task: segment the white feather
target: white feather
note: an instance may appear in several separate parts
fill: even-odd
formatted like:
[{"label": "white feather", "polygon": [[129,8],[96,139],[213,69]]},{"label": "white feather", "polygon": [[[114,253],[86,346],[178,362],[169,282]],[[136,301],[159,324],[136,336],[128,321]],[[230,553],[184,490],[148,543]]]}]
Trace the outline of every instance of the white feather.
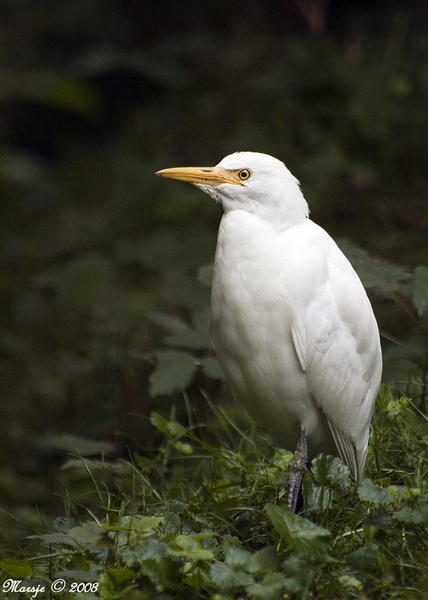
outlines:
[{"label": "white feather", "polygon": [[219,166],[228,169],[248,168],[253,176],[241,186],[226,184],[211,188],[210,193],[223,204],[225,212],[220,225],[215,262],[212,295],[213,325],[213,343],[234,395],[257,421],[271,430],[280,444],[294,450],[301,427],[306,430],[310,459],[322,452],[339,456],[348,466],[355,479],[361,479],[367,450],[370,419],[381,376],[381,354],[378,330],[371,306],[361,282],[349,262],[326,232],[308,219],[308,209],[297,182],[281,162],[269,156],[256,153],[237,153],[222,160]]},{"label": "white feather", "polygon": [[348,466],[355,479],[361,480],[366,456],[371,414],[380,381],[382,364],[378,329],[367,295],[353,268],[334,242],[324,230],[309,220],[309,209],[299,187],[299,183],[282,162],[268,155],[249,152],[238,152],[225,158],[214,168],[180,167],[158,171],[159,175],[193,183],[223,205],[224,213],[219,230],[212,289],[213,339],[216,352],[236,399],[242,403],[257,422],[269,428],[283,447],[294,450],[300,431],[305,429],[310,459],[322,452],[339,456]]}]

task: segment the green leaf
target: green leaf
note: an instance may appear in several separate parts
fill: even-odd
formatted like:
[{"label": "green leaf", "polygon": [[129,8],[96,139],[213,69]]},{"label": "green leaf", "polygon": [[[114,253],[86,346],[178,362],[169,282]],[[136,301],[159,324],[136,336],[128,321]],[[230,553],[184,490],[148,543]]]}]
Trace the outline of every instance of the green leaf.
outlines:
[{"label": "green leaf", "polygon": [[254,554],[251,555],[247,562],[246,566],[246,570],[250,573],[256,573],[273,571],[279,568],[280,563],[280,559],[274,546],[268,546],[263,548]]},{"label": "green leaf", "polygon": [[370,572],[375,571],[378,565],[379,553],[379,546],[375,543],[369,542],[363,547],[350,553],[347,558],[347,563],[354,568],[362,572]]},{"label": "green leaf", "polygon": [[225,564],[234,568],[239,567],[246,567],[247,563],[251,556],[251,555],[248,551],[238,547],[234,546],[230,546],[227,550],[225,554],[225,558],[224,560]]},{"label": "green leaf", "polygon": [[[168,588],[172,585],[175,587],[179,586],[182,579],[180,572],[179,566],[174,558],[167,556],[160,558],[148,558],[140,562],[141,573],[147,576],[156,586],[159,591]],[[146,598],[153,598],[157,596],[151,595]]]},{"label": "green leaf", "polygon": [[164,541],[169,543],[170,546],[167,553],[171,556],[176,556],[196,560],[212,560],[214,557],[214,553],[203,546],[203,541],[208,538],[212,537],[213,533],[204,533],[202,534],[165,536]]},{"label": "green leaf", "polygon": [[346,590],[363,592],[363,584],[360,580],[353,576],[347,575],[343,575],[338,578],[338,579],[340,583]]},{"label": "green leaf", "polygon": [[[172,347],[179,348],[183,348],[191,350],[204,350],[210,346],[209,337],[209,320],[202,320],[200,316],[198,322],[198,312],[194,316],[195,327],[192,327],[181,319],[160,313],[155,313],[148,316],[152,321],[160,325],[170,333],[165,339],[166,344]],[[205,318],[205,313],[201,313],[203,314]]]},{"label": "green leaf", "polygon": [[156,538],[149,538],[143,542],[145,543],[137,545],[137,550],[130,550],[129,544],[123,545],[119,550],[121,558],[126,566],[131,567],[136,564],[140,564],[148,560],[158,561],[166,556],[168,546],[165,542],[161,542]]},{"label": "green leaf", "polygon": [[[106,587],[113,592],[112,598],[117,598],[121,597],[124,591],[122,587],[121,591],[121,595],[114,594],[115,590],[111,590],[111,588],[104,579],[106,576],[111,578],[111,582],[115,588],[123,585],[127,581],[135,577],[135,572],[131,569],[127,569],[116,567],[111,567],[105,570],[103,580],[103,582],[107,584]],[[126,588],[128,590],[132,589],[136,586],[132,585]]]},{"label": "green leaf", "polygon": [[327,557],[327,540],[330,536],[330,532],[326,529],[319,526],[289,511],[287,508],[274,505],[268,505],[266,510],[269,518],[275,530],[280,536],[293,550],[306,556],[307,558],[315,560],[325,560]]},{"label": "green leaf", "polygon": [[405,507],[400,510],[393,513],[393,517],[400,522],[408,524],[415,524],[428,523],[428,506],[424,505],[417,508]]},{"label": "green leaf", "polygon": [[414,269],[414,275],[413,286],[414,294],[413,298],[416,309],[419,316],[420,317],[424,316],[428,309],[428,267],[424,266],[419,266]]},{"label": "green leaf", "polygon": [[[391,388],[384,385],[382,385],[379,391],[377,402],[377,408],[381,411],[386,413],[390,416],[395,417],[399,415],[408,408],[409,404],[409,400],[404,396],[400,396],[398,399],[393,396]],[[408,352],[406,349],[406,355]]]},{"label": "green leaf", "polygon": [[365,288],[376,288],[377,292],[386,297],[391,297],[391,295],[399,289],[401,284],[411,279],[411,274],[405,269],[377,257],[372,257],[368,253],[347,240],[337,240],[339,246],[353,266],[361,279]]},{"label": "green leaf", "polygon": [[128,517],[124,517],[121,521],[121,525],[126,525],[124,526],[130,527],[132,534],[138,537],[147,537],[153,535],[156,531],[163,520],[163,517],[149,516],[130,516]]},{"label": "green leaf", "polygon": [[87,548],[93,546],[100,546],[104,541],[104,534],[103,530],[97,523],[93,522],[88,522],[73,528],[69,531],[69,535],[79,546]]},{"label": "green leaf", "polygon": [[169,346],[176,348],[180,348],[192,350],[204,350],[211,347],[211,343],[209,339],[209,333],[211,317],[211,310],[209,306],[205,307],[195,312],[192,316],[192,326],[180,318],[161,313],[153,313],[149,315],[149,318],[169,332],[165,339],[165,343]]},{"label": "green leaf", "polygon": [[247,586],[246,590],[250,598],[254,598],[256,600],[280,600],[283,598],[284,582],[283,576],[279,573],[269,573],[263,577],[262,583],[257,583]]},{"label": "green leaf", "polygon": [[[138,586],[133,583],[125,587],[120,584],[118,584],[114,578],[114,574],[109,569],[100,574],[98,581],[98,589],[96,597],[100,596],[104,600],[117,600],[120,598],[133,598],[128,594]],[[118,588],[120,585],[120,591]],[[86,593],[84,597],[87,597]]]},{"label": "green leaf", "polygon": [[78,580],[81,582],[93,582],[98,580],[99,576],[99,567],[94,563],[89,564],[89,570],[77,569],[69,569],[65,570],[61,569],[59,573],[58,571],[55,575],[68,580]]},{"label": "green leaf", "polygon": [[200,366],[204,375],[210,378],[226,382],[226,378],[224,374],[223,370],[219,362],[216,357],[211,356],[206,357],[202,357],[199,361]]},{"label": "green leaf", "polygon": [[358,494],[361,500],[377,505],[381,504],[385,504],[393,502],[395,498],[388,490],[380,487],[376,485],[370,480],[366,479],[362,483],[358,490]]},{"label": "green leaf", "polygon": [[396,416],[400,414],[409,406],[409,402],[407,398],[402,396],[398,399],[392,398],[390,402],[389,402],[387,406],[386,411],[388,413],[392,416]]},{"label": "green leaf", "polygon": [[188,324],[182,319],[165,313],[156,312],[154,313],[149,313],[148,318],[153,322],[157,324],[167,331],[171,333],[175,333],[179,334],[184,331],[186,331],[190,328]]},{"label": "green leaf", "polygon": [[192,310],[205,305],[209,302],[209,292],[206,287],[201,285],[193,274],[189,274],[178,270],[170,270],[165,273],[163,278],[164,284],[164,290],[168,299],[176,305],[182,306]]},{"label": "green leaf", "polygon": [[29,578],[33,576],[34,572],[32,565],[27,562],[11,558],[7,558],[0,561],[0,569],[4,570],[10,577],[18,579],[25,579]]},{"label": "green leaf", "polygon": [[160,433],[165,434],[169,431],[168,430],[169,419],[157,412],[152,412],[149,418],[150,422]]},{"label": "green leaf", "polygon": [[197,366],[193,356],[189,353],[181,351],[171,350],[160,350],[155,353],[158,363],[157,367],[150,377],[150,392],[152,396],[167,395],[171,394],[177,391],[183,391],[190,385],[197,370]]},{"label": "green leaf", "polygon": [[305,473],[302,486],[302,490],[306,505],[309,511],[320,511],[325,512],[332,503],[333,494],[331,488],[325,485],[317,485],[312,478],[307,477]]},{"label": "green leaf", "polygon": [[211,262],[211,264],[201,266],[198,271],[197,276],[197,280],[202,284],[210,288],[212,284],[214,266]]},{"label": "green leaf", "polygon": [[313,460],[311,464],[311,471],[317,483],[334,487],[348,487],[351,482],[349,469],[339,458],[321,454]]},{"label": "green leaf", "polygon": [[222,590],[235,590],[240,587],[245,587],[254,583],[254,577],[248,573],[241,569],[235,569],[225,564],[213,563],[210,568],[210,575],[212,582]]},{"label": "green leaf", "polygon": [[187,434],[187,429],[182,425],[175,420],[169,419],[159,413],[154,411],[150,415],[150,423],[160,432],[164,434],[169,435],[173,438],[178,439],[182,437]]},{"label": "green leaf", "polygon": [[283,564],[284,570],[286,577],[284,584],[285,589],[291,593],[293,598],[295,597],[306,598],[308,594],[304,594],[300,596],[293,596],[298,592],[309,589],[314,576],[314,569],[307,559],[300,558],[295,555],[287,559]]},{"label": "green leaf", "polygon": [[187,434],[187,429],[182,425],[178,422],[174,420],[169,420],[167,424],[167,433],[168,433],[173,437],[177,439],[182,437]]},{"label": "green leaf", "polygon": [[174,446],[177,451],[182,454],[188,456],[192,454],[193,454],[193,448],[191,444],[179,441],[174,443]]},{"label": "green leaf", "polygon": [[384,512],[372,513],[368,515],[365,519],[365,523],[368,531],[369,527],[373,530],[379,529],[385,531],[391,531],[394,529],[395,525],[392,514],[387,513]]}]

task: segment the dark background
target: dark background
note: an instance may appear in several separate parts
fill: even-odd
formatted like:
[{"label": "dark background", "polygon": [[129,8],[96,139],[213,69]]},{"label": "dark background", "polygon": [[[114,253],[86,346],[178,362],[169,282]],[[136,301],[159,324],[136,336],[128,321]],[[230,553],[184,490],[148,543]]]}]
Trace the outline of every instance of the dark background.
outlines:
[{"label": "dark background", "polygon": [[[64,488],[76,486],[60,468],[68,450],[126,458],[132,451],[145,451],[157,443],[146,419],[152,408],[168,411],[173,404],[182,405],[181,393],[153,398],[149,387],[158,349],[164,346],[164,329],[149,315],[157,311],[191,321],[208,304],[209,290],[196,281],[198,267],[212,262],[220,208],[191,187],[155,178],[154,171],[167,166],[216,164],[223,156],[238,149],[268,152],[283,160],[301,182],[314,219],[336,237],[349,239],[374,255],[409,268],[428,262],[428,29],[428,4],[424,1],[266,0],[230,1],[44,0],[1,0],[0,5],[1,70],[0,99],[0,282],[2,287],[0,321],[0,475],[1,531],[7,540],[18,537],[40,519],[40,514],[57,515],[64,512]],[[393,356],[401,342],[411,344],[414,334],[413,316],[385,295],[371,294],[388,351]],[[217,400],[228,394],[218,382],[198,373],[188,393],[198,415],[205,417],[200,388]],[[386,367],[386,381],[406,385],[411,371],[421,366],[400,355],[401,367]],[[87,450],[90,440],[102,444]]]}]

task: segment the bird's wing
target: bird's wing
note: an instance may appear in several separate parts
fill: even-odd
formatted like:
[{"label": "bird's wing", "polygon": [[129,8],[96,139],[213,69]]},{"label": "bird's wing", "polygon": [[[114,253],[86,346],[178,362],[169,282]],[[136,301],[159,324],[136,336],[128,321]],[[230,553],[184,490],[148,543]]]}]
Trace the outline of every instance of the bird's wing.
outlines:
[{"label": "bird's wing", "polygon": [[373,401],[379,384],[381,365],[378,330],[369,301],[358,277],[348,261],[330,237],[320,228],[313,230],[315,244],[306,248],[306,256],[297,258],[306,264],[306,273],[300,291],[302,297],[295,303],[300,307],[295,312],[292,328],[293,343],[301,365],[306,374],[309,390],[325,416],[339,455],[348,466],[356,480],[361,479],[365,459]]}]

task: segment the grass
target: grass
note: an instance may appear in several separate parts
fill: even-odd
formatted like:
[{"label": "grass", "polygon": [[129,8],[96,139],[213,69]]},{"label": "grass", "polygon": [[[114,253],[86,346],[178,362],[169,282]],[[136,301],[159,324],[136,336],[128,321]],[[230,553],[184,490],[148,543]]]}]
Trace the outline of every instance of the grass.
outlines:
[{"label": "grass", "polygon": [[[217,380],[207,342],[200,339],[201,308],[208,303],[189,274],[212,259],[218,215],[214,206],[183,188],[162,186],[153,173],[159,168],[183,162],[215,161],[232,150],[254,148],[282,157],[301,180],[315,217],[334,235],[345,233],[375,254],[416,266],[410,281],[404,269],[396,269],[353,251],[365,284],[379,297],[377,314],[385,339],[406,341],[384,349],[385,382],[408,381],[407,394],[416,398],[427,373],[426,350],[418,338],[426,308],[428,278],[424,222],[428,121],[426,113],[428,37],[422,32],[406,36],[394,28],[386,41],[356,33],[350,43],[254,37],[250,53],[247,38],[220,44],[210,36],[170,41],[136,55],[136,63],[158,65],[160,90],[134,105],[134,90],[111,123],[112,141],[95,150],[91,139],[58,127],[56,102],[45,83],[44,64],[32,51],[29,69],[38,85],[41,114],[50,114],[56,160],[52,164],[10,148],[3,165],[4,224],[8,232],[3,247],[10,273],[2,278],[5,299],[0,337],[4,377],[0,439],[3,458],[0,481],[2,499],[24,532],[30,518],[35,532],[0,561],[3,598],[30,598],[32,593],[7,590],[7,579],[47,587],[37,598],[211,599],[342,598],[426,598],[428,587],[427,423],[422,406],[385,388],[379,396],[364,484],[355,485],[339,463],[321,456],[305,479],[305,512],[297,518],[287,512],[283,495],[290,456],[230,414],[214,408],[215,419],[195,423],[190,408],[186,420],[152,414],[152,427],[163,439],[156,453],[133,456],[130,461],[106,462],[74,456],[54,475],[64,483],[53,513],[65,515],[50,523],[32,509],[35,504],[45,509],[51,498],[50,485],[36,482],[35,472],[52,468],[29,442],[35,434],[45,441],[47,427],[105,440],[120,428],[132,440],[142,433],[124,418],[146,394],[148,372],[154,405],[169,406],[169,395],[188,388],[195,377],[195,347],[202,375]],[[93,65],[93,80],[130,69],[118,45],[110,58]],[[55,56],[55,85],[69,98],[69,79]],[[94,88],[85,74],[74,74],[90,108]],[[117,338],[138,351],[135,365],[117,349]],[[35,96],[23,73],[21,96],[32,104]],[[147,314],[161,307],[168,313],[148,325]],[[411,317],[403,320],[389,301],[394,297]],[[31,40],[45,39],[39,21],[34,21]],[[183,86],[170,79],[169,66],[180,70]],[[141,365],[141,355],[159,346],[146,367]],[[48,591],[57,578],[67,581],[67,589]],[[153,326],[166,328],[168,335],[160,344]],[[79,58],[92,64],[92,47]],[[31,137],[39,135],[40,123],[36,117]],[[70,105],[66,114],[82,119]],[[270,71],[260,70],[260,56]],[[401,11],[394,22],[404,23]]]},{"label": "grass", "polygon": [[[47,588],[38,598],[168,599],[257,600],[348,598],[368,599],[399,598],[425,598],[428,587],[428,423],[417,407],[405,397],[394,397],[387,387],[379,393],[365,481],[360,485],[350,480],[347,469],[336,458],[321,456],[314,461],[304,480],[304,513],[295,516],[285,508],[284,490],[290,453],[277,448],[260,433],[244,430],[231,413],[214,406],[215,418],[208,424],[193,423],[190,409],[186,426],[176,420],[173,413],[168,417],[152,412],[151,423],[163,436],[156,454],[135,456],[132,461],[104,462],[72,458],[67,468],[80,470],[80,477],[86,477],[98,500],[85,508],[84,502],[65,498],[65,517],[58,519],[26,539],[27,547],[18,554],[0,561],[4,598],[30,598],[30,594],[7,593],[8,579],[23,580],[25,584]],[[49,587],[58,579],[65,580],[65,591],[52,593]]]}]

